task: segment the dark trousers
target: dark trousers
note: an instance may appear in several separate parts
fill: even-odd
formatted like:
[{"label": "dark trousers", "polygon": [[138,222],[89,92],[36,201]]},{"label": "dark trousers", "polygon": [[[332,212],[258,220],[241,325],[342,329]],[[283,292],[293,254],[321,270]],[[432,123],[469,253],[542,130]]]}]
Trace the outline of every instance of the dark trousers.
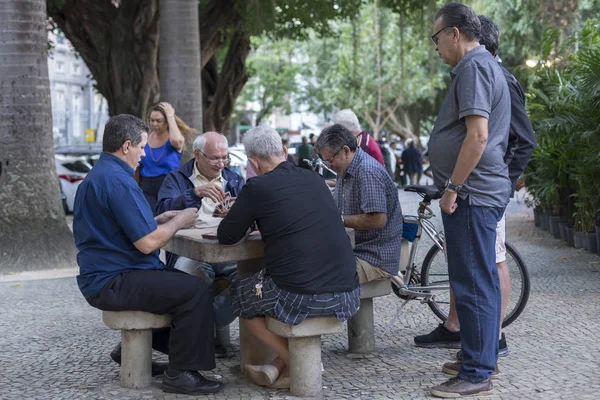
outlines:
[{"label": "dark trousers", "polygon": [[156,207],[158,200],[158,194],[166,175],[162,175],[155,177],[147,177],[140,175],[139,185],[142,190],[147,201],[150,206],[153,213],[157,212],[156,211]]},{"label": "dark trousers", "polygon": [[87,299],[90,305],[104,311],[142,311],[157,314],[169,314],[172,318],[171,329],[162,329],[153,331],[153,349],[169,355],[169,365],[173,368],[181,370],[209,370],[215,368],[213,332],[213,312],[212,308],[213,298],[210,285],[202,279],[173,270],[136,270],[120,274],[101,289],[99,293]]}]

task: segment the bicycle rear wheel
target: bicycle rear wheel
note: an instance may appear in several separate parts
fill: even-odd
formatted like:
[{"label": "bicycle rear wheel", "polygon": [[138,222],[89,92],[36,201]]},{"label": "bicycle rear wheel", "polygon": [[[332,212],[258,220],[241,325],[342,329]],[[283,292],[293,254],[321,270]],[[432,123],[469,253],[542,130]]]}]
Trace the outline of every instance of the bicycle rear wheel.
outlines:
[{"label": "bicycle rear wheel", "polygon": [[[506,327],[516,320],[526,306],[530,292],[530,280],[528,271],[526,265],[517,250],[510,243],[506,242],[506,255],[511,281],[511,291],[505,317],[501,326]],[[421,271],[421,278],[422,286],[432,286],[449,285],[447,264],[444,253],[434,244],[427,254],[424,260]],[[449,291],[436,291],[428,303],[428,305],[435,315],[443,321],[447,319],[449,310],[450,300],[450,295]]]}]

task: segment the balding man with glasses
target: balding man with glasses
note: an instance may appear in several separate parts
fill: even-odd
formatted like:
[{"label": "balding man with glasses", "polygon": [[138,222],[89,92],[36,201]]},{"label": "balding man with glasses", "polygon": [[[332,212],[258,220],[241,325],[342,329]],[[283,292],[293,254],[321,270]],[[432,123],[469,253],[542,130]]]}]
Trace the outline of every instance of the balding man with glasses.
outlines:
[{"label": "balding man with glasses", "polygon": [[376,280],[390,278],[398,275],[403,224],[402,213],[396,186],[383,166],[361,149],[352,133],[341,124],[336,124],[324,129],[318,139],[316,145],[324,164],[337,172],[336,188],[334,198],[345,226],[355,230],[355,242],[354,253],[358,276],[361,284]]},{"label": "balding man with glasses", "polygon": [[[243,177],[227,168],[229,161],[227,137],[216,132],[207,132],[195,139],[193,146],[194,158],[189,161],[182,167],[169,173],[165,179],[159,192],[156,210],[158,214],[167,211],[196,207],[199,211],[196,227],[217,227],[222,219],[213,216],[217,204],[224,199],[225,193],[229,193],[231,197],[237,197],[244,184]],[[203,278],[211,284],[218,278],[224,283],[230,282],[237,276],[237,266],[233,264],[211,264],[167,253],[167,266],[172,267]],[[217,290],[219,285],[214,285],[215,289],[214,312],[215,324],[218,329],[225,326],[235,319],[232,313],[228,289],[221,291]],[[215,357],[224,357],[228,355],[226,348],[217,342],[215,346]]]}]

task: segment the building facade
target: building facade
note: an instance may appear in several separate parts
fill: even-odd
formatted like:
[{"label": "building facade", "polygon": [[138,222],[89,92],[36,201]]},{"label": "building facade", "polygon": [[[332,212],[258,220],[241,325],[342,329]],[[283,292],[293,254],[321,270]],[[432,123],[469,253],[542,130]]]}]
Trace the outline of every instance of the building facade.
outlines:
[{"label": "building facade", "polygon": [[94,81],[89,70],[84,62],[75,51],[67,39],[61,34],[49,33],[49,41],[55,46],[49,51],[48,60],[48,68],[51,96],[53,123],[53,133],[55,145],[67,146],[101,141],[101,134],[108,117],[108,109],[106,100],[94,89]]}]

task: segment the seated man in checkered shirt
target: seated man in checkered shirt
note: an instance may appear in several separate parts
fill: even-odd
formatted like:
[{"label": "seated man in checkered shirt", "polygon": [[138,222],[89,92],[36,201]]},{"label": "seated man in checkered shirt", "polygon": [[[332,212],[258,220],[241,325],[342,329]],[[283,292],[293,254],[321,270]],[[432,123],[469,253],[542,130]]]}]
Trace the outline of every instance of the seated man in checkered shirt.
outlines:
[{"label": "seated man in checkered shirt", "polygon": [[271,128],[259,126],[244,134],[244,144],[248,158],[257,176],[247,181],[234,204],[218,227],[218,239],[221,244],[234,244],[242,239],[256,222],[264,243],[266,268],[258,273],[244,276],[234,281],[230,289],[234,314],[240,317],[241,323],[256,337],[277,354],[277,358],[267,365],[243,365],[245,372],[256,384],[280,388],[289,388],[289,359],[288,340],[267,330],[265,322],[267,316],[295,326],[308,317],[333,316],[344,322],[357,312],[360,305],[360,290],[351,243],[329,190],[320,177],[312,171],[296,167],[287,160],[287,150],[282,144],[279,134]]},{"label": "seated man in checkered shirt", "polygon": [[356,140],[350,131],[341,125],[336,124],[322,130],[316,145],[323,162],[338,173],[334,198],[345,226],[355,230],[355,243],[354,252],[359,279],[361,284],[398,275],[403,224],[402,214],[396,186],[382,165],[359,148]]}]

